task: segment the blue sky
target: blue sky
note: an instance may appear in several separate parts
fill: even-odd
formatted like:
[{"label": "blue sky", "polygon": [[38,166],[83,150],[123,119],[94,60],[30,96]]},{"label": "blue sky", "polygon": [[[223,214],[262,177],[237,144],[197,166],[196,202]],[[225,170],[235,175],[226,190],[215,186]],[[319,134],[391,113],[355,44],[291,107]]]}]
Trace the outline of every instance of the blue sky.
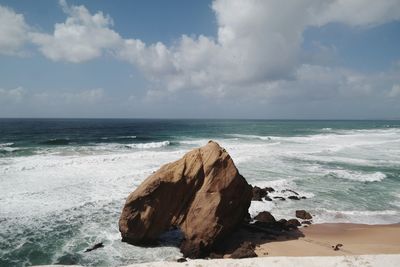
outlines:
[{"label": "blue sky", "polygon": [[152,1],[21,1],[0,1],[0,117],[70,117],[183,118],[339,119],[400,118],[400,0],[375,1],[341,0],[318,1],[314,0],[300,0],[288,5],[275,0]]}]

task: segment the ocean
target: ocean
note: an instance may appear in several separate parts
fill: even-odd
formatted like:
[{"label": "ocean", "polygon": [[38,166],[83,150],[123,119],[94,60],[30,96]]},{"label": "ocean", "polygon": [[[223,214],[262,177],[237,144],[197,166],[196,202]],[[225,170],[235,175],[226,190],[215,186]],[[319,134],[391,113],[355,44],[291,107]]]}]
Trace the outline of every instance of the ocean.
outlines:
[{"label": "ocean", "polygon": [[[161,246],[153,248],[143,248],[121,243],[118,228],[118,220],[126,197],[147,177],[165,163],[179,159],[183,154],[193,148],[204,145],[211,139],[217,141],[229,152],[240,172],[251,185],[271,186],[278,191],[275,195],[285,195],[279,191],[286,189],[293,190],[308,198],[300,201],[293,200],[265,202],[252,202],[249,212],[253,215],[260,211],[268,210],[277,218],[292,218],[296,209],[304,209],[314,214],[314,223],[333,222],[346,222],[376,224],[400,223],[400,121],[320,121],[278,120],[161,120],[117,119],[0,119],[0,266],[25,266],[39,264],[77,264],[95,266],[116,266],[124,264],[173,259],[180,257],[179,250],[166,238],[161,241]],[[103,242],[105,247],[85,254],[85,249],[99,242]]]}]

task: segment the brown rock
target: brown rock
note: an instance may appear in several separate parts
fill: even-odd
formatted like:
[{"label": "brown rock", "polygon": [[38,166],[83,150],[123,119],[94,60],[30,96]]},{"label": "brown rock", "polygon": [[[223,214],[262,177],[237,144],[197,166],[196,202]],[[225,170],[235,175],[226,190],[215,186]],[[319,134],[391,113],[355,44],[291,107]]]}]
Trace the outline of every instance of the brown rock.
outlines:
[{"label": "brown rock", "polygon": [[280,196],[276,196],[272,198],[277,199],[278,199],[282,201],[285,201],[285,198]]},{"label": "brown rock", "polygon": [[257,201],[262,201],[262,198],[266,196],[267,195],[267,191],[264,191],[266,190],[259,188],[261,187],[254,186],[252,189],[252,200]]},{"label": "brown rock", "polygon": [[297,196],[289,196],[288,199],[295,200],[299,200],[301,199]]},{"label": "brown rock", "polygon": [[311,214],[307,212],[304,210],[296,210],[296,217],[301,219],[308,220],[312,219],[312,218]]},{"label": "brown rock", "polygon": [[235,259],[248,258],[253,257],[257,257],[257,255],[254,251],[255,247],[251,242],[244,242],[241,246],[232,253],[230,257]]},{"label": "brown rock", "polygon": [[248,211],[252,195],[252,189],[238,171],[228,153],[215,142],[210,141],[206,146],[190,151],[180,160],[164,165],[156,172],[150,176],[133,192],[128,196],[119,221],[119,227],[123,241],[139,245],[154,242],[164,232],[174,226],[179,227],[185,237],[181,245],[181,250],[184,256],[194,258],[206,256],[215,244],[233,231],[244,219]]},{"label": "brown rock", "polygon": [[287,230],[288,228],[289,230],[293,229],[297,229],[298,226],[301,226],[300,222],[296,219],[291,219],[287,221],[285,225]]},{"label": "brown rock", "polygon": [[301,224],[306,225],[310,225],[313,223],[309,220],[305,220],[301,222]]},{"label": "brown rock", "polygon": [[264,211],[262,212],[261,212],[256,216],[254,218],[255,220],[266,223],[275,223],[276,221],[272,214],[270,212]]}]

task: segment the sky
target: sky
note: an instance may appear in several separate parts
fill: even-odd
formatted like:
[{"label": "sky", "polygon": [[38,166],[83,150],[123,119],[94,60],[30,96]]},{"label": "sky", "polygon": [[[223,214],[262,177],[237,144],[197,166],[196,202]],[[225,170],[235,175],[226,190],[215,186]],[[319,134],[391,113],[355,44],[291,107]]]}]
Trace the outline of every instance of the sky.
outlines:
[{"label": "sky", "polygon": [[51,0],[30,1],[22,0],[0,0],[0,117],[83,118],[229,118],[270,119],[400,119],[400,0],[301,0],[291,1],[269,0],[168,0],[105,1]]}]

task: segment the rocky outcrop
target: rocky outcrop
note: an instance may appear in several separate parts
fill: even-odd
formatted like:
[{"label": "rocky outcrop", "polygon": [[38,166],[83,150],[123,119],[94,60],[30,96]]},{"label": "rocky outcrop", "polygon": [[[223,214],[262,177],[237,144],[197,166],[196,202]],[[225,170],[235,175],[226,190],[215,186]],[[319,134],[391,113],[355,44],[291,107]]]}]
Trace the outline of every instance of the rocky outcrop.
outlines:
[{"label": "rocky outcrop", "polygon": [[155,242],[162,233],[173,227],[179,227],[185,237],[181,245],[181,250],[185,257],[197,258],[206,256],[215,244],[233,231],[243,220],[247,214],[252,196],[252,189],[238,171],[228,153],[215,142],[210,141],[206,146],[190,151],[181,159],[163,166],[149,177],[133,192],[128,196],[119,221],[119,227],[123,241],[138,245]]},{"label": "rocky outcrop", "polygon": [[254,250],[255,250],[255,246],[253,243],[249,242],[244,242],[241,246],[234,251],[230,256],[230,258],[237,259],[246,258],[257,257],[257,255]]},{"label": "rocky outcrop", "polygon": [[274,217],[271,213],[267,211],[262,211],[264,212],[261,212],[253,218],[256,220],[265,223],[275,223],[276,221]]},{"label": "rocky outcrop", "polygon": [[304,210],[296,210],[295,214],[297,218],[299,218],[304,220],[308,220],[312,219],[312,217],[310,213]]}]

